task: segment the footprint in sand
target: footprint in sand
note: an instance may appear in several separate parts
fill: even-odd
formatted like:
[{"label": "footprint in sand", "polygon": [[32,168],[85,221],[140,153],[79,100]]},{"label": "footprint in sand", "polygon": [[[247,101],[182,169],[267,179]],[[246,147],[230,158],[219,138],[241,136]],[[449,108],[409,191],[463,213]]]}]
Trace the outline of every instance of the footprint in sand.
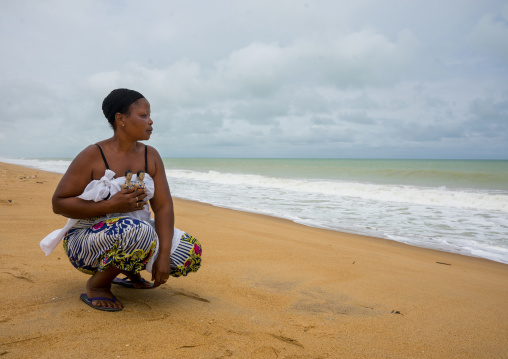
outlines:
[{"label": "footprint in sand", "polygon": [[278,358],[278,352],[275,348],[268,346],[264,346],[256,349],[252,352],[251,357],[254,358],[266,359],[273,358]]},{"label": "footprint in sand", "polygon": [[25,272],[17,272],[7,271],[3,271],[0,273],[4,273],[16,278],[19,279],[32,283],[34,282],[31,278],[29,274]]}]

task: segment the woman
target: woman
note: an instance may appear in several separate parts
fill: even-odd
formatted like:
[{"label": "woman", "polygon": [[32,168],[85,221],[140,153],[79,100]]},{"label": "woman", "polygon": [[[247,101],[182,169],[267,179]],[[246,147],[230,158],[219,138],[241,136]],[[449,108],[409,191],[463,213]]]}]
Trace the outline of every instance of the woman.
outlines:
[{"label": "woman", "polygon": [[[201,263],[201,246],[195,238],[174,228],[173,204],[162,159],[156,150],[139,142],[149,139],[153,130],[149,102],[138,92],[126,89],[115,89],[104,99],[102,109],[114,132],[112,137],[87,147],[73,160],[56,189],[52,200],[54,213],[71,218],[65,228],[53,232],[41,242],[41,246],[48,255],[62,238],[65,250],[71,262],[78,270],[92,275],[86,284],[86,291],[80,298],[95,309],[113,311],[120,311],[124,305],[111,293],[111,282],[138,289],[157,287],[166,282],[170,276],[186,275],[190,272],[197,271]],[[125,176],[115,178],[116,174],[145,172],[140,178],[144,188],[137,188],[133,185],[121,187],[127,183]],[[138,272],[146,268],[152,272],[153,285],[142,278]],[[154,220],[150,220],[148,200],[154,213]],[[130,183],[137,183],[137,177],[133,176]],[[115,278],[120,274],[126,275],[124,279]]]}]

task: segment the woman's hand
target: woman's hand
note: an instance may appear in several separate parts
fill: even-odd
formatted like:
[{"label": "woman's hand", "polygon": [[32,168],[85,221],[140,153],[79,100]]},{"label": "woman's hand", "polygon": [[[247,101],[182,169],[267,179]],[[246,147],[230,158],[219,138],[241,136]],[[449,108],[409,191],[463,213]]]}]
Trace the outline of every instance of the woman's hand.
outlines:
[{"label": "woman's hand", "polygon": [[122,190],[118,192],[109,199],[109,204],[111,207],[111,212],[120,213],[126,213],[141,210],[143,209],[146,202],[143,200],[147,197],[146,190],[144,189],[137,190],[133,188],[128,188]]},{"label": "woman's hand", "polygon": [[154,288],[166,283],[170,275],[171,270],[170,267],[170,257],[164,253],[160,253],[152,268],[152,281],[154,281]]}]

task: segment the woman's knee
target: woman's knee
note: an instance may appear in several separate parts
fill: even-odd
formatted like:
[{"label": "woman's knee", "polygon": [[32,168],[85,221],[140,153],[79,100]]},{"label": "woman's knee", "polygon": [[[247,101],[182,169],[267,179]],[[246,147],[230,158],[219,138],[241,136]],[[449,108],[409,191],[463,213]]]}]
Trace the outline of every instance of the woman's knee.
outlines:
[{"label": "woman's knee", "polygon": [[171,257],[171,276],[176,277],[185,276],[192,272],[197,272],[201,266],[202,247],[200,242],[195,238],[186,233],[180,238],[180,243]]},{"label": "woman's knee", "polygon": [[118,220],[117,228],[120,232],[119,234],[124,238],[125,244],[129,243],[130,245],[143,244],[150,246],[152,242],[156,240],[157,236],[154,228],[147,221],[140,220],[133,218],[125,217]]}]

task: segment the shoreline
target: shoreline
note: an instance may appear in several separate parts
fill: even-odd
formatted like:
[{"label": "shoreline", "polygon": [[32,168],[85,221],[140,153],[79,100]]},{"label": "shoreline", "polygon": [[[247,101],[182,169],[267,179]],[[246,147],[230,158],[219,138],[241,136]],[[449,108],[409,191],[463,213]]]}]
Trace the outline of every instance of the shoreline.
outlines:
[{"label": "shoreline", "polygon": [[1,181],[0,194],[1,301],[4,309],[0,315],[0,353],[7,358],[22,358],[36,355],[42,358],[116,356],[123,358],[147,357],[322,358],[421,358],[452,357],[457,358],[504,357],[508,350],[508,265],[486,259],[413,246],[389,240],[310,227],[281,218],[223,208],[204,203],[175,198],[176,226],[199,239],[203,246],[203,267],[186,278],[174,278],[161,288],[140,291],[114,286],[113,290],[126,306],[120,313],[105,313],[91,309],[78,299],[88,277],[73,268],[60,245],[47,258],[39,247],[39,240],[52,231],[64,226],[66,219],[51,212],[51,196],[62,175],[0,162]]},{"label": "shoreline", "polygon": [[177,197],[173,197],[173,201],[180,203],[181,200],[183,203],[187,202],[196,205],[208,206],[212,208],[235,212],[244,213],[248,215],[259,216],[261,220],[265,217],[291,225],[300,226],[304,228],[308,228],[327,232],[331,235],[336,234],[340,236],[349,236],[354,237],[359,240],[365,240],[383,243],[386,245],[392,245],[396,247],[400,246],[402,248],[408,247],[411,248],[415,248],[418,250],[434,252],[456,256],[465,257],[482,261],[485,261],[508,266],[508,263],[497,261],[487,258],[452,252],[450,252],[438,249],[426,247],[422,247],[394,240],[387,238],[377,237],[359,233],[343,231],[303,224],[293,221],[293,220],[281,217],[273,216],[269,214],[245,211],[230,208],[199,201]]},{"label": "shoreline", "polygon": [[[399,241],[386,237],[382,237],[360,232],[350,231],[346,229],[339,230],[325,227],[326,226],[320,226],[300,223],[291,219],[283,217],[280,217],[266,213],[233,208],[186,198],[174,196],[173,199],[192,202],[194,203],[207,204],[213,207],[227,209],[234,211],[250,214],[253,214],[286,220],[292,223],[306,227],[331,231],[341,234],[348,234],[355,235],[393,242],[418,248],[425,249],[434,250],[439,252],[450,253],[473,258],[479,258],[499,263],[508,265],[508,263],[490,258],[486,257],[476,256],[469,253],[463,253],[448,251],[445,249],[438,248]],[[34,170],[46,172],[61,176],[63,175],[58,172],[43,170],[18,164],[13,164],[2,162],[0,159],[0,164],[6,164]]]}]

